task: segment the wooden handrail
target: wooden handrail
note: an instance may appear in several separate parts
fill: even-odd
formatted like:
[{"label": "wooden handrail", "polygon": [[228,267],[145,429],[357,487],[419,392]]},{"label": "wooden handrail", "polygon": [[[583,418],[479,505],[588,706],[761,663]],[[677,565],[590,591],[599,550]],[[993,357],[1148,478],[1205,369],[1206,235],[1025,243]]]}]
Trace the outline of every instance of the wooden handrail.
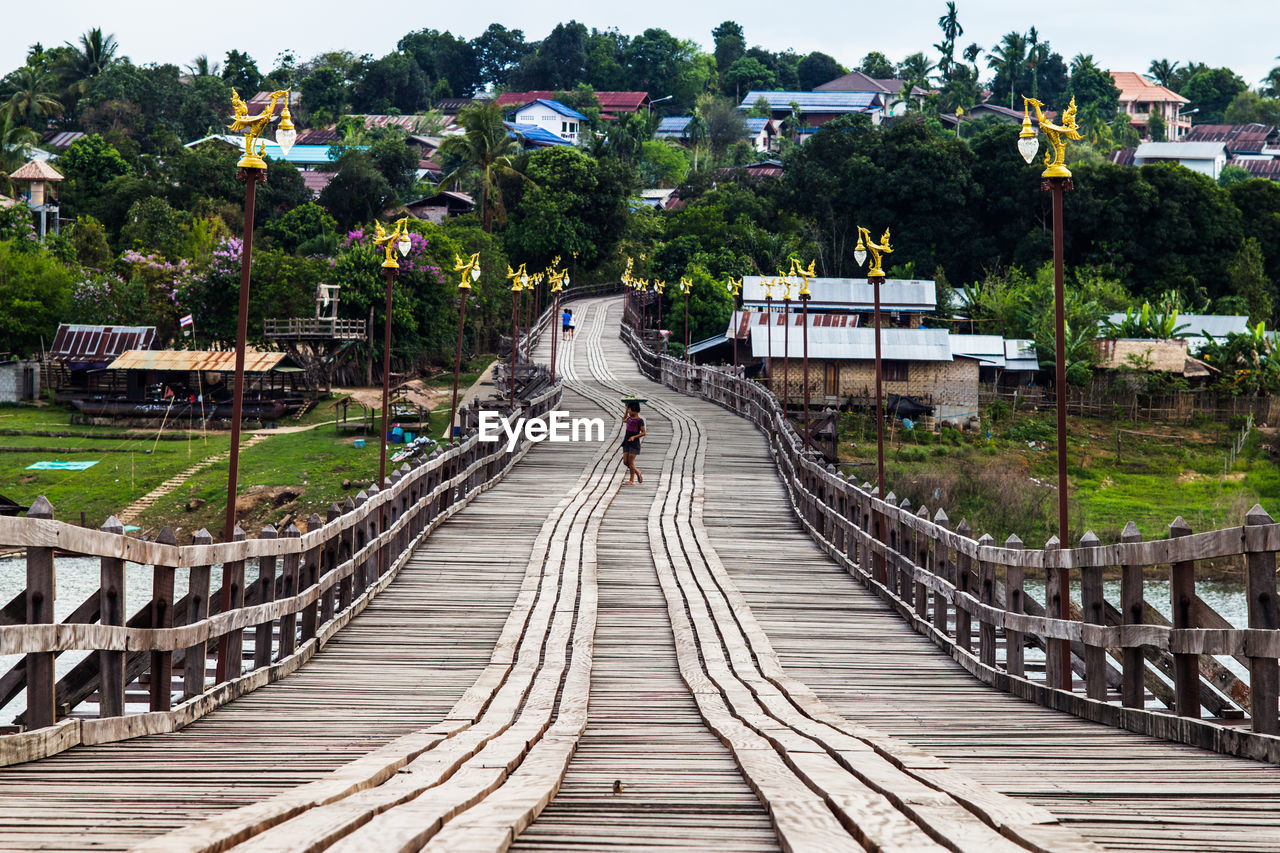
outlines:
[{"label": "wooden handrail", "polygon": [[[752,421],[769,438],[776,464],[801,523],[822,548],[891,605],[919,632],[930,636],[967,669],[985,682],[1049,706],[1108,724],[1238,755],[1280,762],[1280,621],[1277,617],[1276,552],[1280,550],[1280,527],[1259,506],[1250,511],[1242,526],[1196,534],[1174,525],[1169,538],[1145,541],[1129,527],[1119,543],[1101,544],[1089,531],[1075,547],[1027,549],[1014,536],[1002,546],[960,524],[950,530],[947,515],[876,494],[869,483],[859,485],[802,449],[802,442],[776,398],[763,386],[719,368],[692,365],[651,351],[636,332],[628,314],[620,334],[643,374],[676,390],[717,403]],[[1194,593],[1196,561],[1242,556],[1248,564],[1249,628],[1234,628]],[[1023,592],[1025,580],[1062,566],[1083,583],[1084,607],[1072,602],[1073,619],[1057,619]],[[1052,643],[1070,643],[1073,669],[1084,678],[1078,690],[1059,690],[1027,671],[1023,646],[1047,647]],[[1171,584],[1183,607],[1172,624],[1142,598],[1142,567],[1172,564]],[[1120,566],[1123,572],[1122,611],[1101,598],[1100,570]],[[1250,674],[1242,679],[1216,659],[1233,656]],[[1143,708],[1144,684],[1164,709]],[[874,536],[873,518],[884,518],[883,539]],[[1202,706],[1213,716],[1200,719]]]}]

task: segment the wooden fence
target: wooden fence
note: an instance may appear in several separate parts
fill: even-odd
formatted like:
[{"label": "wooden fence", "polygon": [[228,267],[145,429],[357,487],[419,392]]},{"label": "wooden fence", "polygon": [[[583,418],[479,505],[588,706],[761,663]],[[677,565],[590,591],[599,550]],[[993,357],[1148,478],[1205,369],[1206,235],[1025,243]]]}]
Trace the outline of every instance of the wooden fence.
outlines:
[{"label": "wooden fence", "polygon": [[[1150,393],[1096,381],[1086,388],[1068,388],[1067,411],[1069,415],[1107,418],[1124,417],[1134,421],[1157,421],[1187,423],[1197,416],[1223,421],[1236,417],[1243,418],[1252,415],[1257,422],[1274,424],[1280,421],[1280,397],[1268,396],[1261,397],[1221,395],[1208,391],[1176,391],[1165,394]],[[990,402],[1000,400],[1016,411],[1054,411],[1056,398],[1051,389],[1032,387],[1005,388],[984,384],[979,387],[979,404],[985,412]]]},{"label": "wooden fence", "polygon": [[[923,633],[982,681],[1035,702],[1106,724],[1232,754],[1280,763],[1280,620],[1277,613],[1276,553],[1280,548],[1280,527],[1259,506],[1250,511],[1240,527],[1194,534],[1180,518],[1171,523],[1168,538],[1144,543],[1134,524],[1127,525],[1119,543],[1104,545],[1089,531],[1074,548],[1063,549],[1054,538],[1041,549],[1028,549],[1013,535],[1000,546],[989,535],[977,536],[965,520],[953,528],[945,513],[914,507],[890,493],[882,500],[869,483],[857,484],[802,449],[802,442],[773,395],[762,386],[715,368],[693,366],[650,351],[627,324],[621,334],[642,371],[657,382],[721,405],[753,421],[767,437],[800,521],[823,549],[892,606],[916,631]],[[1196,561],[1241,555],[1247,567],[1248,628],[1236,629],[1196,594]],[[1163,566],[1170,583],[1171,623],[1144,599],[1145,568]],[[1081,588],[1081,602],[1070,601],[1071,619],[1048,617],[1060,611],[1059,567]],[[1107,567],[1120,567],[1120,606],[1104,599],[1102,577]],[[1069,647],[1073,689],[1059,689],[1062,645]],[[1026,583],[1044,578],[1044,602],[1026,593]]]}]

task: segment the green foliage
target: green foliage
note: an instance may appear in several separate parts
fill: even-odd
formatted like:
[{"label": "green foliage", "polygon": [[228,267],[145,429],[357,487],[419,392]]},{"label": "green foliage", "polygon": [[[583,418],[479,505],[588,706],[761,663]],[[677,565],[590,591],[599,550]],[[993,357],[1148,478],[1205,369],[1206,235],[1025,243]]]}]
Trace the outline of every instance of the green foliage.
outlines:
[{"label": "green foliage", "polygon": [[1191,101],[1189,107],[1200,110],[1196,117],[1199,123],[1215,124],[1223,122],[1225,111],[1239,93],[1246,90],[1247,86],[1239,76],[1228,68],[1214,68],[1201,71],[1192,76],[1178,92]]},{"label": "green foliage", "polygon": [[230,86],[236,89],[245,101],[258,91],[262,76],[255,62],[249,55],[238,50],[230,50],[226,54],[222,69],[222,78]]},{"label": "green foliage", "polygon": [[93,269],[105,269],[113,258],[103,225],[91,216],[87,215],[78,218],[71,228],[70,240],[71,239],[76,262],[85,267]]},{"label": "green foliage", "polygon": [[871,51],[863,57],[857,69],[870,77],[877,79],[886,79],[894,77],[895,69],[892,62],[882,53],[878,51]]},{"label": "green foliage", "polygon": [[1257,123],[1271,125],[1280,124],[1280,97],[1265,97],[1254,91],[1246,89],[1237,93],[1224,112],[1224,124],[1244,124]]},{"label": "green foliage", "polygon": [[117,149],[99,135],[93,134],[75,140],[59,158],[58,165],[66,180],[63,191],[69,205],[80,199],[88,201],[101,196],[107,184],[114,178],[128,174],[133,170]]},{"label": "green foliage", "polygon": [[1264,267],[1264,262],[1261,246],[1255,238],[1251,237],[1245,239],[1240,249],[1226,271],[1227,277],[1231,291],[1247,303],[1251,325],[1264,324],[1273,318],[1273,297],[1274,283],[1268,280]]},{"label": "green foliage", "polygon": [[683,181],[689,170],[689,161],[680,147],[665,141],[657,140],[650,140],[643,143],[639,162],[637,166],[638,176],[642,186],[667,188],[677,186]]},{"label": "green foliage", "polygon": [[[336,238],[338,228],[336,220],[319,204],[309,202],[292,209],[264,226],[264,234],[274,242],[283,251],[302,254],[316,254],[324,252]],[[336,241],[331,248],[336,249]]]},{"label": "green foliage", "polygon": [[1235,185],[1251,179],[1252,177],[1246,168],[1232,164],[1224,166],[1218,177],[1218,185],[1224,189],[1228,189]]},{"label": "green foliage", "polygon": [[797,64],[797,75],[799,84],[802,90],[811,90],[818,86],[831,81],[847,73],[846,69],[830,55],[815,51],[809,54]]},{"label": "green foliage", "polygon": [[1117,324],[1109,319],[1104,320],[1106,334],[1111,337],[1137,339],[1165,339],[1184,338],[1188,324],[1179,324],[1177,310],[1158,313],[1148,302],[1144,302],[1140,309],[1127,308],[1124,318]]},{"label": "green foliage", "polygon": [[502,179],[519,179],[524,175],[514,163],[520,149],[516,141],[510,138],[504,123],[502,110],[495,101],[475,104],[458,111],[457,122],[464,130],[463,134],[448,137],[441,146],[439,154],[449,166],[449,172],[442,180],[439,186],[447,186],[454,181],[460,181],[477,195],[484,229],[491,232],[495,221],[501,225],[506,219]]},{"label": "green foliage", "polygon": [[41,341],[50,342],[71,299],[71,277],[65,266],[46,252],[27,248],[23,243],[8,239],[0,241],[0,340],[6,341],[5,348],[20,355],[41,351]]},{"label": "green foliage", "polygon": [[126,222],[121,231],[121,239],[128,248],[157,252],[172,261],[181,258],[187,232],[184,227],[187,217],[173,208],[163,199],[152,196],[138,200],[129,209]]},{"label": "green foliage", "polygon": [[351,149],[338,160],[338,171],[334,178],[320,193],[319,202],[343,228],[349,228],[361,222],[369,221],[379,216],[388,205],[395,201],[395,192],[383,174],[376,168],[367,153]]}]

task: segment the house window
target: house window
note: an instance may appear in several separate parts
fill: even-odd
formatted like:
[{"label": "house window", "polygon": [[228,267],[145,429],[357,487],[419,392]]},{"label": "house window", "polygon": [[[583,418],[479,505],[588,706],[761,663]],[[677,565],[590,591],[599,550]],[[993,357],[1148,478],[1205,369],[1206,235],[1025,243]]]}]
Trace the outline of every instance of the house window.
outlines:
[{"label": "house window", "polygon": [[833,361],[828,361],[824,366],[824,395],[830,397],[839,395],[839,362]]},{"label": "house window", "polygon": [[882,360],[882,376],[884,381],[889,381],[904,382],[908,381],[908,372],[909,362],[898,360]]}]

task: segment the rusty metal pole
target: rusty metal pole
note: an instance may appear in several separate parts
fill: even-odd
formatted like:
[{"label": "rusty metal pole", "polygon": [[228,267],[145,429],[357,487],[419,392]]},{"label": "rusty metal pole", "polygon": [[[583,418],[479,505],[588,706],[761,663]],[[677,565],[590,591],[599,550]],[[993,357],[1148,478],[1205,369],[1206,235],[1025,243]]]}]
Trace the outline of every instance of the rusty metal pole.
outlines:
[{"label": "rusty metal pole", "polygon": [[387,435],[389,424],[390,355],[391,337],[391,323],[393,292],[393,285],[395,274],[395,268],[384,266],[385,282],[384,339],[382,389],[380,454],[379,471],[377,483],[380,490],[384,488],[384,482],[386,474],[386,459]]},{"label": "rusty metal pole", "polygon": [[551,341],[550,372],[551,382],[554,383],[556,378],[556,368],[557,346],[558,339],[555,334],[555,327],[560,322],[559,318],[560,312],[559,306],[560,298],[560,293],[558,289],[554,293],[554,302],[551,326],[552,337]]},{"label": "rusty metal pole", "polygon": [[806,293],[801,293],[800,297],[802,305],[803,341],[803,397],[804,413],[803,417],[804,437],[804,450],[808,451],[810,447],[810,415],[809,411],[810,405],[809,370],[808,351],[808,319],[807,306],[810,296]]},{"label": "rusty metal pole", "polygon": [[[1051,191],[1053,214],[1055,324],[1055,381],[1057,397],[1057,451],[1059,538],[1061,549],[1070,548],[1067,467],[1067,451],[1065,345],[1064,244],[1063,200],[1064,192],[1074,188],[1070,178],[1047,178],[1042,183],[1042,189]],[[1065,620],[1070,618],[1069,570],[1061,567],[1056,570],[1060,592],[1058,618]],[[1061,663],[1059,668],[1061,681],[1056,687],[1070,691],[1072,687],[1072,677],[1070,644],[1063,641],[1060,645]]]},{"label": "rusty metal pole", "polygon": [[465,309],[468,290],[460,290],[459,299],[458,334],[455,356],[455,368],[454,372],[450,416],[447,427],[448,431],[448,439],[452,442],[454,430],[454,422],[457,410],[460,367],[463,340],[463,334],[465,319]]},{"label": "rusty metal pole", "polygon": [[784,365],[783,388],[783,407],[784,415],[789,402],[789,337],[790,315],[789,311],[790,299],[788,295],[784,299]]},{"label": "rusty metal pole", "polygon": [[884,417],[882,387],[881,309],[880,296],[880,286],[884,280],[884,276],[874,276],[869,279],[873,285],[875,352],[875,388],[876,392],[875,415],[877,423],[877,483],[881,501],[886,497],[884,467]]},{"label": "rusty metal pole", "polygon": [[771,346],[773,321],[772,316],[771,305],[772,301],[771,292],[766,292],[766,339],[767,353],[766,364],[767,368],[766,373],[766,380],[768,389],[773,392],[774,388],[772,378],[772,351]]},{"label": "rusty metal pole", "polygon": [[240,168],[237,175],[238,179],[245,183],[244,236],[242,246],[238,321],[234,375],[230,447],[223,539],[228,542],[233,541],[235,526],[235,510],[238,474],[239,449],[244,390],[244,370],[251,271],[251,258],[257,183],[266,181],[265,169],[253,168]]},{"label": "rusty metal pole", "polygon": [[684,293],[685,297],[684,314],[684,324],[685,360],[687,364],[691,361],[689,353],[690,339],[689,316],[689,290],[692,288],[686,288]]},{"label": "rusty metal pole", "polygon": [[731,315],[732,320],[731,325],[731,330],[733,342],[733,374],[736,378],[738,374],[738,336],[741,319],[739,316],[739,310],[737,304],[737,297],[734,295],[734,303]]},{"label": "rusty metal pole", "polygon": [[509,380],[510,402],[513,413],[515,406],[515,374],[518,357],[519,335],[519,315],[520,295],[523,291],[512,291],[512,330],[510,374]]}]

